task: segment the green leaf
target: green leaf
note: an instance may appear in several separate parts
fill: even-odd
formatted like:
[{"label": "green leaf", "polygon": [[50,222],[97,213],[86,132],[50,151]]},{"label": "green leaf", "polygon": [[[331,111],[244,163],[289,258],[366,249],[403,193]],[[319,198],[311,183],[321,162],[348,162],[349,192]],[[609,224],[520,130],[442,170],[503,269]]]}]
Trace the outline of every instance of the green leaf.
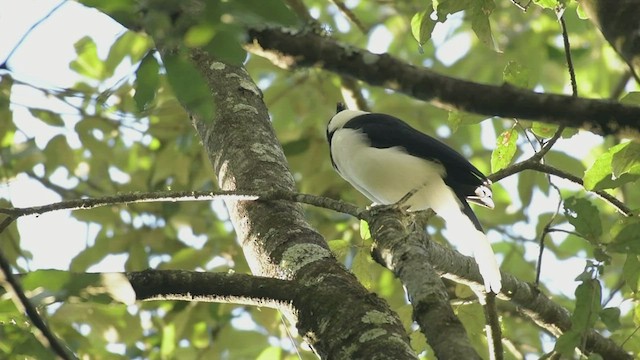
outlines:
[{"label": "green leaf", "polygon": [[371,270],[374,265],[373,261],[368,251],[362,249],[358,249],[353,259],[350,269],[366,289],[372,289],[375,284],[373,273]]},{"label": "green leaf", "polygon": [[116,69],[127,55],[130,57],[133,64],[139,61],[141,57],[148,53],[151,46],[151,41],[147,36],[131,31],[126,31],[120,36],[119,36],[111,47],[108,56],[104,62],[105,68],[105,77],[109,77],[113,75]]},{"label": "green leaf", "polygon": [[440,0],[434,3],[434,8],[437,12],[437,17],[439,22],[443,22],[446,21],[447,16],[454,13],[464,10],[471,9],[474,5],[475,0]]},{"label": "green leaf", "polygon": [[632,253],[627,255],[625,262],[623,266],[622,275],[626,285],[634,292],[637,292],[639,288],[640,274],[640,261],[637,254]]},{"label": "green leaf", "polygon": [[[640,175],[633,174],[636,165],[631,165],[630,173],[625,173],[616,178],[613,177],[613,169],[612,164],[614,155],[628,146],[628,143],[623,143],[612,147],[605,153],[599,156],[591,166],[587,169],[583,178],[585,189],[590,190],[599,190],[618,187],[626,183],[638,180]],[[621,156],[616,163],[618,170],[624,170],[629,161],[626,156]]]},{"label": "green leaf", "polygon": [[527,88],[529,84],[529,70],[524,66],[520,63],[516,61],[509,61],[505,67],[503,71],[503,81],[518,87]]},{"label": "green leaf", "polygon": [[496,142],[496,147],[492,153],[491,158],[491,169],[493,173],[507,167],[511,162],[516,152],[517,148],[516,144],[518,137],[518,132],[513,128],[509,130],[506,130],[500,134]]},{"label": "green leaf", "polygon": [[620,316],[621,312],[619,308],[615,308],[609,307],[611,308],[604,308],[600,313],[600,318],[605,325],[607,326],[608,330],[613,331],[617,330],[620,326]]},{"label": "green leaf", "polygon": [[593,327],[601,310],[601,284],[595,279],[588,279],[579,284],[575,291],[576,303],[574,311],[571,317],[572,323],[571,329],[576,331],[583,332]]},{"label": "green leaf", "polygon": [[156,95],[159,83],[159,65],[153,53],[150,50],[140,63],[140,65],[136,71],[136,79],[134,83],[135,92],[134,97],[138,111],[142,111],[146,109],[151,102],[152,102]]},{"label": "green leaf", "polygon": [[598,209],[587,200],[583,198],[569,197],[564,201],[564,211],[568,220],[575,228],[575,230],[587,239],[593,241],[598,239],[602,233],[602,226],[599,214]]},{"label": "green leaf", "polygon": [[413,36],[419,44],[421,46],[428,42],[431,37],[431,34],[435,26],[436,22],[430,18],[430,15],[433,11],[432,7],[428,9],[417,13],[412,17],[411,22],[411,28]]},{"label": "green leaf", "polygon": [[629,173],[640,175],[640,143],[634,141],[630,141],[623,144],[624,146],[617,152],[613,155],[611,163],[613,178],[618,178],[624,174]]},{"label": "green leaf", "polygon": [[244,0],[238,1],[228,2],[229,10],[238,17],[241,21],[250,25],[258,25],[263,26],[266,24],[274,24],[292,27],[299,25],[298,18],[285,4],[282,0]]},{"label": "green leaf", "polygon": [[63,127],[65,124],[60,114],[55,113],[49,110],[43,109],[29,108],[30,113],[35,117],[47,124],[53,126]]},{"label": "green leaf", "polygon": [[489,16],[495,8],[494,0],[478,0],[473,3],[472,11],[470,13],[472,29],[480,41],[486,46],[493,50],[497,50],[497,48],[491,32],[491,26],[489,20]]},{"label": "green leaf", "polygon": [[366,240],[371,238],[371,235],[369,225],[365,220],[360,220],[360,235],[363,240]]},{"label": "green leaf", "polygon": [[139,4],[129,0],[112,0],[108,1],[100,0],[82,0],[79,2],[85,5],[85,6],[95,8],[108,15],[118,22],[122,24],[126,27],[133,25],[135,21],[138,21],[139,10]]},{"label": "green leaf", "polygon": [[282,357],[282,348],[278,346],[270,346],[261,352],[259,356],[255,359],[258,360],[262,360],[281,359]]},{"label": "green leaf", "polygon": [[466,112],[454,110],[448,113],[448,118],[447,120],[454,134],[458,129],[460,125],[473,125],[478,124],[488,118],[485,116],[477,115]]},{"label": "green leaf", "polygon": [[554,349],[554,351],[568,358],[572,358],[573,354],[575,348],[581,344],[581,333],[577,331],[573,330],[569,330],[561,335],[557,340]]},{"label": "green leaf", "polygon": [[86,36],[76,42],[74,46],[77,54],[77,58],[70,62],[70,68],[80,74],[92,79],[98,80],[102,80],[106,77],[105,64],[98,56],[96,43],[90,37]]},{"label": "green leaf", "polygon": [[64,135],[55,135],[47,144],[44,150],[47,159],[48,160],[44,163],[47,175],[51,173],[62,164],[70,173],[73,173],[77,164],[74,151],[70,147]]},{"label": "green leaf", "polygon": [[608,248],[610,251],[629,254],[630,257],[633,254],[640,254],[640,223],[632,223],[623,228],[616,236],[613,241],[613,242],[609,244]]},{"label": "green leaf", "polygon": [[626,94],[620,99],[620,102],[624,104],[635,105],[640,105],[640,92],[630,92]]},{"label": "green leaf", "polygon": [[239,35],[237,32],[225,30],[222,30],[217,32],[213,38],[205,48],[206,51],[222,62],[239,66],[242,65],[246,57],[246,52],[240,43]]},{"label": "green leaf", "polygon": [[534,0],[534,3],[543,8],[551,9],[553,10],[562,4],[557,0]]},{"label": "green leaf", "polygon": [[288,142],[283,145],[283,150],[286,156],[293,156],[303,154],[309,149],[311,143],[310,138],[307,137]]},{"label": "green leaf", "polygon": [[203,23],[201,24],[197,24],[193,26],[188,29],[184,36],[184,42],[186,46],[191,47],[200,47],[205,45],[209,43],[214,37],[216,33],[216,26],[210,23]]},{"label": "green leaf", "polygon": [[531,129],[534,134],[540,137],[545,138],[551,138],[556,132],[559,126],[555,125],[541,122],[533,122]]},{"label": "green leaf", "polygon": [[164,56],[163,61],[167,71],[167,77],[175,95],[188,110],[206,121],[213,119],[214,109],[213,98],[206,83],[199,72],[189,60],[184,56],[180,54],[168,54]]}]

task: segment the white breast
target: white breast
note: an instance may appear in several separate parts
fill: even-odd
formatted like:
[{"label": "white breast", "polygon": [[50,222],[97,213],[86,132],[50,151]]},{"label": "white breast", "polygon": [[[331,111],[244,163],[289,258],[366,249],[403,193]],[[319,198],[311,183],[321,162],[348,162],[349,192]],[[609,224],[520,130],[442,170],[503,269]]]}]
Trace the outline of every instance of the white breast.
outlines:
[{"label": "white breast", "polygon": [[371,147],[368,143],[366,136],[358,130],[345,128],[335,131],[331,143],[333,159],[341,176],[374,202],[381,204],[392,204],[398,201],[406,194],[414,189],[419,190],[408,202],[412,210],[422,210],[431,208],[438,213],[446,213],[453,210],[450,205],[458,206],[454,209],[459,212],[459,202],[453,191],[441,180],[446,171],[442,165],[410,155],[403,148],[397,147],[381,149]]}]

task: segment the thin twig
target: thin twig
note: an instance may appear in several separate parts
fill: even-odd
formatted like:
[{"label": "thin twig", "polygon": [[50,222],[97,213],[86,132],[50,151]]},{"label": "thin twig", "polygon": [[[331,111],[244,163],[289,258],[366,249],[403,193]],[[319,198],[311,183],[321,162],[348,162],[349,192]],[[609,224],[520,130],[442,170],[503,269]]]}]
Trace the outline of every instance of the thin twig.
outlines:
[{"label": "thin twig", "polygon": [[562,7],[556,10],[561,27],[562,31],[562,35],[567,66],[569,72],[572,89],[572,96],[576,97],[579,95],[578,90],[576,77],[571,55],[569,38],[566,25],[563,14],[564,10]]},{"label": "thin twig", "polygon": [[[551,166],[527,159],[521,162],[517,163],[488,176],[489,180],[496,182],[507,177],[526,170],[533,170],[544,173],[549,174],[563,178],[584,187],[583,181],[581,178]],[[633,214],[632,210],[619,200],[607,192],[599,190],[586,190],[593,193],[614,207],[617,211],[626,216],[632,216]]]},{"label": "thin twig", "polygon": [[12,293],[16,306],[22,311],[24,311],[33,324],[38,328],[42,336],[35,336],[45,347],[49,347],[60,357],[66,360],[77,359],[57,338],[53,333],[25,294],[24,290],[12,272],[11,267],[8,261],[0,251],[0,269],[4,278],[3,284],[8,292]]},{"label": "thin twig", "polygon": [[343,99],[348,108],[352,109],[356,109],[364,111],[371,111],[368,104],[366,100],[362,94],[361,89],[356,79],[346,75],[341,77],[341,91]]},{"label": "thin twig", "polygon": [[[100,207],[133,203],[169,201],[173,202],[184,201],[204,201],[222,198],[240,200],[260,200],[264,201],[281,200],[293,201],[328,209],[361,218],[363,210],[344,202],[324,197],[306,194],[302,194],[286,191],[277,190],[272,192],[256,193],[249,191],[167,191],[161,192],[127,193],[94,198],[78,199],[62,201],[45,205],[21,208],[0,208],[0,213],[14,218],[60,210],[67,210],[90,209]],[[0,233],[7,225],[6,220],[0,224]]]},{"label": "thin twig", "polygon": [[62,1],[55,6],[44,16],[40,19],[31,25],[23,35],[15,46],[11,50],[7,56],[5,61],[0,67],[7,68],[6,64],[7,64],[15,52],[22,44],[34,29],[40,25],[51,16],[64,5],[68,1]]},{"label": "thin twig", "polygon": [[485,294],[485,304],[483,304],[483,308],[485,316],[486,325],[485,326],[485,330],[487,337],[487,341],[489,345],[489,355],[491,360],[504,360],[504,350],[502,344],[502,336],[498,313],[497,310],[496,297],[495,293],[490,292]]},{"label": "thin twig", "polygon": [[342,0],[333,0],[332,2],[334,3],[347,19],[349,19],[363,34],[367,34],[368,30],[367,28],[353,12],[346,5]]}]

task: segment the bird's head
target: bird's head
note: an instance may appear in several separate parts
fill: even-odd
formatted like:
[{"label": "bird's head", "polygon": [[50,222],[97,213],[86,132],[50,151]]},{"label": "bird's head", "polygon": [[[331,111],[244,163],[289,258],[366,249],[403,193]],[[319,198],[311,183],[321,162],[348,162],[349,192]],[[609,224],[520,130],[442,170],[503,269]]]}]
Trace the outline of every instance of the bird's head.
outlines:
[{"label": "bird's head", "polygon": [[351,110],[347,109],[343,103],[339,102],[336,109],[337,111],[335,115],[331,118],[327,126],[327,138],[329,141],[334,132],[344,127],[347,122],[354,118],[368,113],[368,112],[356,110]]}]

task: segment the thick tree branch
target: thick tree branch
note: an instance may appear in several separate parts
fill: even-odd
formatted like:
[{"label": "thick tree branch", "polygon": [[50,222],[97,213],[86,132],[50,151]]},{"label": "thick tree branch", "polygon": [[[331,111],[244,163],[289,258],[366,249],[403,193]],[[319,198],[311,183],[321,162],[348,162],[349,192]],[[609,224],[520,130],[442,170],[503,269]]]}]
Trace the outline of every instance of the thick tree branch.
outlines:
[{"label": "thick tree branch", "polygon": [[415,320],[439,359],[481,359],[470,343],[465,329],[451,307],[447,291],[440,277],[429,261],[424,260],[429,257],[425,252],[424,242],[429,241],[427,233],[423,231],[410,231],[406,223],[407,217],[389,215],[387,211],[381,210],[389,207],[374,207],[371,212],[366,213],[365,219],[369,224],[374,243],[372,251],[375,260],[395,273],[404,285],[414,310],[413,314]]},{"label": "thick tree branch", "polygon": [[292,305],[301,292],[310,290],[295,281],[255,276],[247,274],[201,272],[177,270],[147,270],[140,272],[129,272],[125,274],[135,292],[136,300],[175,300],[230,303],[275,308]]},{"label": "thick tree branch", "polygon": [[638,83],[640,83],[640,22],[637,21],[640,17],[640,0],[632,0],[618,1],[614,3],[604,0],[581,0],[580,5],[600,30],[606,39],[611,45],[629,65],[630,70]]},{"label": "thick tree branch", "polygon": [[[382,299],[369,293],[332,255],[325,240],[306,221],[300,204],[286,201],[247,201],[226,199],[226,205],[246,258],[254,274],[283,279],[293,279],[305,285],[326,288],[321,296],[312,292],[301,294],[297,313],[288,315],[300,332],[322,358],[342,359],[383,357],[398,359],[415,359],[416,355],[411,348],[407,334],[397,316]],[[205,80],[215,100],[216,112],[214,119],[201,118],[199,114],[192,114],[193,122],[216,174],[220,188],[224,190],[294,191],[295,185],[280,144],[274,133],[261,92],[244,69],[219,62],[206,52],[193,49],[189,55]]]},{"label": "thick tree branch", "polygon": [[537,120],[572,127],[586,129],[598,134],[634,137],[640,137],[640,107],[629,106],[608,100],[592,100],[561,95],[537,93],[505,84],[499,86],[483,84],[444,76],[427,69],[410,65],[387,54],[377,55],[370,52],[341,44],[332,39],[309,32],[300,32],[287,29],[266,27],[249,29],[249,40],[246,46],[249,51],[268,58],[277,65],[288,68],[317,66],[344,75],[348,75],[376,86],[382,86],[445,107],[491,116],[512,117]]}]

